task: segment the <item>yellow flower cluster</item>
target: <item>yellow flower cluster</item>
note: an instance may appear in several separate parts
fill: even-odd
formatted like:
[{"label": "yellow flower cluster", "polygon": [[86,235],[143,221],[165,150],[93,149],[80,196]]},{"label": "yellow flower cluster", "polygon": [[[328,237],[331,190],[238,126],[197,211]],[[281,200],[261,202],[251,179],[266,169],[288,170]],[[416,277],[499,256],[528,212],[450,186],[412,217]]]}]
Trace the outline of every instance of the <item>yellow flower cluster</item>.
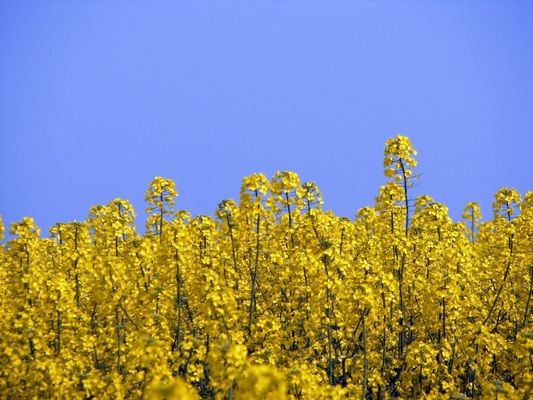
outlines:
[{"label": "yellow flower cluster", "polygon": [[395,177],[398,182],[406,179],[412,177],[412,169],[416,167],[417,163],[416,159],[414,157],[417,153],[407,136],[399,135],[395,136],[397,137],[387,140],[384,155],[384,161],[385,175],[388,177]]},{"label": "yellow flower cluster", "polygon": [[[295,173],[281,170],[270,180],[260,173],[244,178],[239,201],[224,200],[212,216],[191,217],[188,212],[174,210],[177,193],[173,181],[157,176],[146,191],[148,221],[145,235],[134,229],[135,212],[129,202],[120,198],[92,208],[86,221],[55,224],[44,239],[30,217],[11,225],[11,239],[0,246],[0,332],[0,398],[13,399],[371,399],[448,398],[527,399],[533,395],[533,191],[522,197],[513,189],[503,188],[495,196],[493,220],[482,221],[478,204],[468,202],[461,222],[452,222],[446,207],[426,195],[411,200],[409,190],[415,176],[416,154],[408,138],[399,135],[386,143],[385,173],[390,179],[380,189],[373,206],[360,209],[353,221],[323,210],[320,192],[314,183],[302,183]],[[0,238],[4,231],[0,218]]]}]

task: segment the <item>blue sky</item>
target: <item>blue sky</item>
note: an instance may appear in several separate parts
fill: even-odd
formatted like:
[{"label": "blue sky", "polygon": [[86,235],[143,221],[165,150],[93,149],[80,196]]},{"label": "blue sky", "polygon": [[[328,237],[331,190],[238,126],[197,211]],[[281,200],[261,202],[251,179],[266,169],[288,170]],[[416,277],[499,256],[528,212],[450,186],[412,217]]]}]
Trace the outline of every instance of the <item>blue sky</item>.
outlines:
[{"label": "blue sky", "polygon": [[417,194],[427,193],[449,206],[451,216],[457,220],[466,201],[477,200],[488,217],[493,195],[500,186],[511,186],[523,193],[533,189],[532,157],[533,132],[533,2],[521,1],[200,1],[88,1],[22,2],[13,0],[0,2],[0,212],[6,224],[31,215],[44,230],[56,222],[85,219],[91,206],[120,197],[129,199],[137,209],[139,227],[143,225],[145,188],[156,174],[173,179],[180,193],[176,208],[190,210],[192,214],[211,214],[223,198],[237,198],[242,177],[258,171],[270,177],[277,170],[295,170],[304,181],[315,181],[323,192],[326,208],[352,218],[359,207],[370,205],[385,179],[382,166],[385,139],[401,133],[410,137],[418,153],[420,179]]}]

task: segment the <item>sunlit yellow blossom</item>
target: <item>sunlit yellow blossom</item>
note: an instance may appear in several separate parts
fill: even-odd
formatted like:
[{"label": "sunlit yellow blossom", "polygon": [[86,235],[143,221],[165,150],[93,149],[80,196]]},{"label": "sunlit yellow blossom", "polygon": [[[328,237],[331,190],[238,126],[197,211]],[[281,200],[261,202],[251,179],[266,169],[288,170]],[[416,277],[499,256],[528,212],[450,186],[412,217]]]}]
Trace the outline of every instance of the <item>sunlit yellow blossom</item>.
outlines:
[{"label": "sunlit yellow blossom", "polygon": [[[280,399],[305,400],[441,398],[524,399],[532,397],[533,377],[533,191],[522,196],[515,189],[503,188],[495,193],[493,219],[483,221],[478,203],[467,203],[461,221],[453,222],[446,206],[428,195],[410,196],[415,178],[416,152],[407,137],[399,135],[386,141],[384,163],[386,180],[379,189],[373,205],[359,209],[353,220],[322,209],[323,199],[316,183],[301,183],[297,173],[279,170],[270,181],[261,173],[243,178],[239,199],[221,201],[213,215],[191,216],[187,210],[175,211],[177,192],[173,181],[156,176],[147,189],[147,232],[136,231],[134,207],[124,198],[91,207],[86,221],[57,222],[43,238],[32,217],[11,224],[10,236],[0,244],[0,399]],[[0,216],[0,241],[4,233]]]}]

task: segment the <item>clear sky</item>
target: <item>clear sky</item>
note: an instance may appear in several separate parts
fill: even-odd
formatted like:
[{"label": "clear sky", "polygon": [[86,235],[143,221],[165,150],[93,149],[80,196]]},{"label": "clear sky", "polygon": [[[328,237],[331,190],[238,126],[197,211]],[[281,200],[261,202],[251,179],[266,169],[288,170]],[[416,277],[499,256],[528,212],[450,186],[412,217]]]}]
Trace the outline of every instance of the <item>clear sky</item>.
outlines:
[{"label": "clear sky", "polygon": [[192,214],[212,214],[221,199],[238,197],[242,177],[260,171],[271,177],[276,170],[295,170],[304,181],[316,181],[325,197],[325,208],[352,218],[360,207],[371,205],[384,179],[382,163],[385,140],[399,133],[409,136],[418,152],[420,180],[417,194],[427,193],[450,207],[450,215],[457,220],[466,201],[478,200],[486,217],[491,215],[492,196],[499,187],[512,186],[523,194],[533,188],[533,1],[280,1],[28,1],[0,1],[0,211],[6,224],[31,215],[44,230],[56,222],[85,219],[91,206],[119,197],[131,200],[139,214],[138,225],[143,227],[145,188],[155,175],[173,178],[180,193],[176,208],[190,210]]}]

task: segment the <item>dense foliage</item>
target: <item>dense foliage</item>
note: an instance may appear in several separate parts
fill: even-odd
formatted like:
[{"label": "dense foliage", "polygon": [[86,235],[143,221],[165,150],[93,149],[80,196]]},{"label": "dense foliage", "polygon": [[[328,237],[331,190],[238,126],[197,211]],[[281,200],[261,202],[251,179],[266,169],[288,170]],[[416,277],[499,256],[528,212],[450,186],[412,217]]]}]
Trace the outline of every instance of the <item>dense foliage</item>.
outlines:
[{"label": "dense foliage", "polygon": [[128,201],[120,199],[92,208],[85,222],[58,223],[50,229],[50,237],[42,239],[31,217],[10,225],[13,238],[0,246],[0,303],[2,311],[0,349],[0,392],[2,398],[47,398],[266,399],[505,398],[528,399],[533,385],[533,323],[531,319],[533,274],[533,191],[523,198],[514,189],[502,188],[495,194],[493,219],[483,222],[477,203],[466,204],[462,222],[452,222],[445,206],[424,195],[412,200],[409,195],[416,177],[415,151],[406,137],[400,135],[386,142],[384,167],[388,182],[381,187],[374,206],[360,209],[353,221],[322,210],[320,192],[314,183],[302,183],[294,172],[278,172],[270,182],[262,173],[244,177],[239,203],[229,200],[221,202],[214,216],[191,217],[186,211],[174,211],[176,192],[174,182],[157,176],[147,190],[147,232],[141,236],[134,227],[135,212]]}]

